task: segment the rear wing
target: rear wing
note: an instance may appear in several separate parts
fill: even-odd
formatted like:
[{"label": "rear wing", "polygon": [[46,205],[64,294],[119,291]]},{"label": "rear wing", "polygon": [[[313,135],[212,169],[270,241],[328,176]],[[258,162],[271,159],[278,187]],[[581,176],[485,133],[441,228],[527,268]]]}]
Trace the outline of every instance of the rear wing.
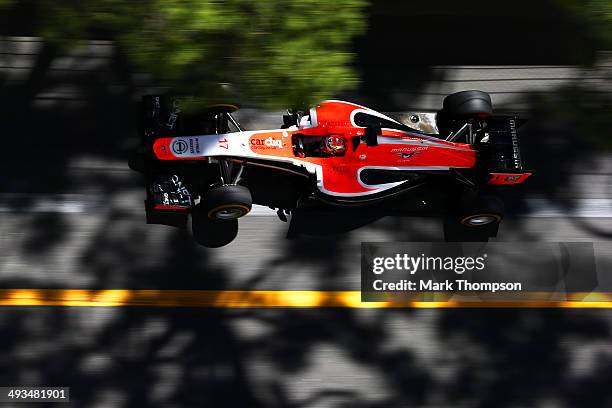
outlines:
[{"label": "rear wing", "polygon": [[499,116],[491,118],[487,123],[485,131],[485,138],[488,138],[488,175],[487,184],[492,185],[498,185],[519,184],[525,181],[534,171],[524,169],[519,142],[518,128],[526,122],[514,116]]}]

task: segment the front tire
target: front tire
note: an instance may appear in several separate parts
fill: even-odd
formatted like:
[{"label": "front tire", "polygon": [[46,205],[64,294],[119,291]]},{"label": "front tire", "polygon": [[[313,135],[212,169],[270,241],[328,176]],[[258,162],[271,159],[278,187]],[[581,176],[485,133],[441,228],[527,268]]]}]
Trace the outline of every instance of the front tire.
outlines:
[{"label": "front tire", "polygon": [[238,185],[223,185],[212,188],[203,195],[201,203],[208,218],[212,220],[220,220],[224,221],[235,220],[249,213],[252,207],[252,197],[248,188]]},{"label": "front tire", "polygon": [[193,208],[190,220],[190,228],[193,238],[198,244],[208,248],[218,248],[226,245],[230,243],[236,238],[238,231],[238,219],[228,220],[213,220],[208,218],[200,204]]}]

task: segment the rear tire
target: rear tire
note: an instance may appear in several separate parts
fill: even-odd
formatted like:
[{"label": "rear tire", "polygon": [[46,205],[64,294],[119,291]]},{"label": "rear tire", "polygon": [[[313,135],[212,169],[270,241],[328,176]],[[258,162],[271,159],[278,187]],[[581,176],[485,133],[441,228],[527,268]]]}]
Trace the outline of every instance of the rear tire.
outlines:
[{"label": "rear tire", "polygon": [[444,222],[444,240],[447,242],[488,242],[489,238],[496,237],[499,229],[499,224],[492,224],[476,228],[472,227],[466,227],[458,221],[456,217],[447,217]]},{"label": "rear tire", "polygon": [[459,222],[463,225],[470,228],[478,228],[490,225],[499,224],[503,218],[504,214],[504,208],[503,203],[499,198],[495,196],[472,193],[465,193],[461,199],[460,204]]},{"label": "rear tire", "polygon": [[454,93],[446,97],[443,102],[443,111],[451,118],[457,119],[460,118],[478,118],[482,119],[492,115],[492,103],[490,95],[484,92],[476,90],[468,90],[470,91],[465,91]]},{"label": "rear tire", "polygon": [[458,210],[446,217],[444,225],[445,241],[463,241],[468,242],[472,241],[485,242],[491,237],[496,237],[500,224],[504,215],[504,208],[503,203],[499,198],[495,196],[479,194],[475,192],[465,192],[459,201]]},{"label": "rear tire", "polygon": [[252,197],[248,188],[238,185],[221,185],[213,188],[205,193],[202,198],[203,209],[209,219],[222,221],[235,220],[249,213],[252,207]]}]

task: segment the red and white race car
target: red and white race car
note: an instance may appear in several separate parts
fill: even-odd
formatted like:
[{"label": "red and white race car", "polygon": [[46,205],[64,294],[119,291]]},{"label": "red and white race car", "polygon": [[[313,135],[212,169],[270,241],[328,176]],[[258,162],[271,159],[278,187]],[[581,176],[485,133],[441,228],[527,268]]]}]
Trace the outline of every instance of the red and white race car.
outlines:
[{"label": "red and white race car", "polygon": [[423,204],[421,210],[431,210],[430,199],[422,200],[424,189],[442,194],[434,212],[444,214],[466,230],[478,231],[498,224],[503,216],[503,204],[490,194],[491,187],[522,183],[532,172],[523,170],[518,143],[518,118],[511,116],[493,116],[490,95],[479,91],[464,91],[446,97],[442,109],[435,113],[413,113],[406,124],[364,106],[337,100],[324,101],[306,111],[289,113],[283,117],[283,126],[272,130],[243,130],[232,114],[238,107],[226,104],[210,106],[194,114],[183,109],[180,100],[168,97],[148,96],[143,99],[142,137],[146,160],[143,167],[147,182],[146,210],[149,222],[182,224],[190,213],[195,240],[207,246],[216,247],[230,242],[237,234],[237,219],[249,213],[254,203],[278,209],[279,218],[286,220],[286,215],[305,213],[311,208],[320,212],[374,212],[383,215],[400,212],[411,213],[415,211],[403,205],[416,198]]}]

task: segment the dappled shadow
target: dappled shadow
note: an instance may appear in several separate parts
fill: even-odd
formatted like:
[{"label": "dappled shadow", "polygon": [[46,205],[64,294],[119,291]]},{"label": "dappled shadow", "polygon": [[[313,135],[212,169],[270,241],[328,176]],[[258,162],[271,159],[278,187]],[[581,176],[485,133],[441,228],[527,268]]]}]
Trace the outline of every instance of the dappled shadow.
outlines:
[{"label": "dappled shadow", "polygon": [[[554,211],[548,216],[569,219],[573,227],[594,238],[607,238],[611,236],[604,226],[589,222],[587,218],[608,217],[612,214],[610,187],[610,143],[607,130],[611,124],[608,112],[612,103],[609,93],[603,92],[599,93],[588,84],[588,80],[577,80],[573,83],[557,88],[545,94],[533,94],[528,100],[529,122],[520,129],[521,151],[526,168],[535,170],[534,175],[522,186],[501,191],[501,195],[510,206],[511,213],[529,215],[533,212],[539,213],[535,207],[545,207],[544,211]],[[517,222],[530,222],[529,218],[516,217]],[[612,85],[609,80],[601,85]]]},{"label": "dappled shadow", "polygon": [[[454,359],[459,369],[453,373],[456,380],[449,388],[447,396],[457,404],[468,403],[480,407],[494,406],[505,407],[520,404],[533,405],[538,398],[551,398],[559,404],[578,404],[575,394],[586,377],[591,378],[590,368],[578,368],[580,349],[600,342],[608,342],[611,334],[603,313],[568,312],[561,310],[509,310],[485,311],[475,310],[467,312],[450,311],[440,316],[438,333],[450,347],[455,346]],[[579,404],[606,406],[606,397],[601,394],[592,394],[581,392]],[[600,355],[595,353],[587,358],[593,360],[582,363],[596,365]],[[473,396],[479,396],[474,404]]]},{"label": "dappled shadow", "polygon": [[[372,2],[368,11],[367,33],[355,43],[353,50],[357,56],[356,64],[362,78],[360,89],[345,96],[381,111],[408,111],[422,109],[424,105],[429,109],[438,109],[449,85],[457,82],[453,71],[460,66],[482,66],[561,65],[592,64],[601,44],[593,38],[587,27],[588,23],[581,20],[573,13],[560,7],[553,1],[532,2],[528,0],[518,0],[492,9],[490,2],[483,0],[472,1],[469,6],[448,0],[415,3],[383,0]],[[525,90],[503,90],[504,94],[516,92],[518,97]],[[544,31],[542,27],[555,27]]]},{"label": "dappled shadow", "polygon": [[[429,406],[610,405],[606,381],[612,371],[610,313],[573,310],[412,310],[292,309],[52,308],[5,308],[0,318],[2,355],[0,381],[6,385],[69,385],[74,406],[381,407]],[[77,56],[67,70],[50,73],[57,50],[42,48],[29,80],[3,83],[0,107],[5,154],[1,163],[0,193],[51,193],[77,192],[98,197],[83,208],[62,213],[33,210],[22,201],[10,201],[0,219],[1,287],[259,290],[287,289],[357,290],[361,241],[441,241],[443,223],[435,218],[365,217],[357,222],[371,224],[354,230],[343,223],[329,236],[302,235],[288,241],[265,221],[258,221],[239,249],[234,246],[212,250],[197,246],[186,231],[145,224],[139,175],[127,170],[128,153],[137,145],[135,100],[150,84],[137,83],[125,61],[111,46],[105,53],[106,66],[79,70]],[[452,80],[446,70],[435,66],[451,64],[555,64],[575,62],[564,50],[568,40],[581,42],[568,22],[560,33],[541,30],[542,6],[520,2],[511,8],[532,10],[532,14],[502,9],[494,17],[481,16],[479,24],[468,23],[457,8],[443,13],[423,5],[379,2],[372,6],[367,36],[354,43],[363,84],[350,98],[390,111],[414,108],[414,94],[443,97],[439,83]],[[522,188],[505,193],[511,212],[508,228],[502,225],[501,235],[524,241],[551,239],[545,219],[540,231],[527,228],[532,219],[515,215],[529,213],[534,195],[555,203],[570,214],[584,193],[574,177],[608,159],[592,130],[584,130],[576,118],[593,115],[589,93],[560,88],[541,95],[534,93],[525,101],[531,121],[521,130],[525,162],[538,173]],[[575,221],[592,238],[609,238],[609,232]],[[579,103],[576,110],[555,111],[555,104],[561,99]],[[464,44],[480,44],[478,52],[466,53]],[[493,41],[514,45],[512,52]],[[593,52],[582,44],[570,48]],[[606,109],[598,99],[594,111]],[[491,10],[483,1],[480,10]]]},{"label": "dappled shadow", "polygon": [[43,213],[36,216],[24,227],[31,232],[26,238],[22,246],[25,256],[35,256],[44,257],[47,253],[47,251],[62,243],[66,233],[69,227],[61,215],[50,213]]}]

